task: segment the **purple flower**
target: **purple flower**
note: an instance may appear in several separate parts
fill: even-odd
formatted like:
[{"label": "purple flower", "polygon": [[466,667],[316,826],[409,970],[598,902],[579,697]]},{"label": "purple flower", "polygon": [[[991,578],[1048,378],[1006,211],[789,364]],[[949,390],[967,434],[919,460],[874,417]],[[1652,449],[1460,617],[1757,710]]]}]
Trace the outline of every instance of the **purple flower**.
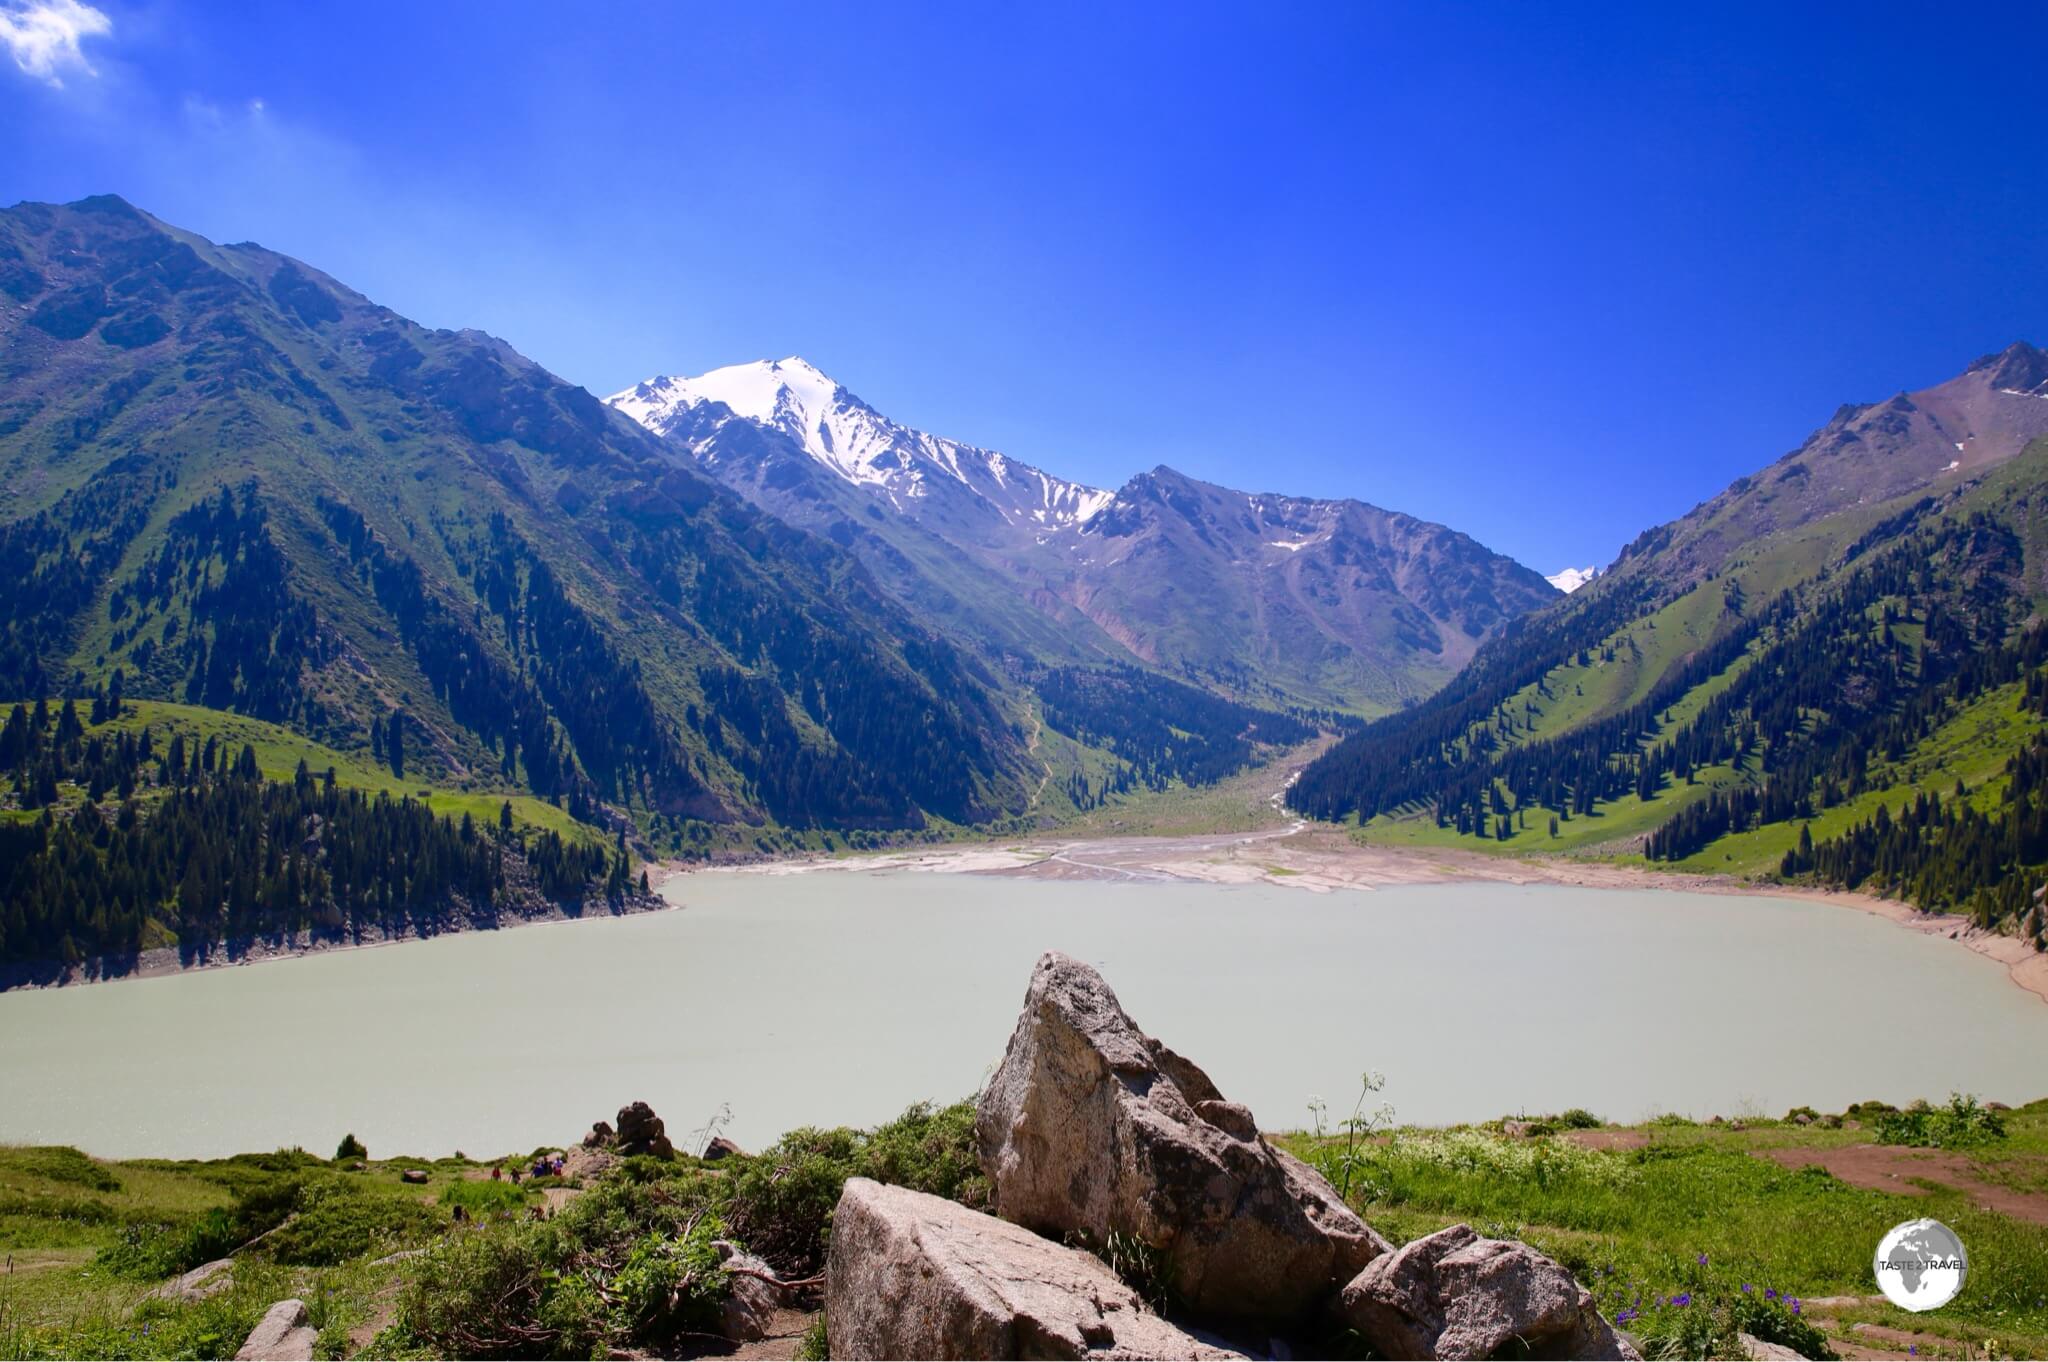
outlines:
[{"label": "purple flower", "polygon": [[1791,1303],[1791,1311],[1796,1316],[1801,1315],[1801,1302],[1796,1298],[1792,1298]]},{"label": "purple flower", "polygon": [[1708,1254],[1702,1253],[1697,1256],[1697,1261],[1700,1266],[1706,1266],[1708,1263]]},{"label": "purple flower", "polygon": [[1765,1299],[1777,1299],[1777,1294],[1775,1290],[1766,1288],[1765,1293]]},{"label": "purple flower", "polygon": [[1753,1289],[1750,1283],[1742,1283],[1741,1290],[1743,1294],[1753,1294]]},{"label": "purple flower", "polygon": [[1683,1307],[1689,1305],[1691,1300],[1691,1296],[1689,1292],[1685,1292],[1673,1297],[1672,1304]]}]

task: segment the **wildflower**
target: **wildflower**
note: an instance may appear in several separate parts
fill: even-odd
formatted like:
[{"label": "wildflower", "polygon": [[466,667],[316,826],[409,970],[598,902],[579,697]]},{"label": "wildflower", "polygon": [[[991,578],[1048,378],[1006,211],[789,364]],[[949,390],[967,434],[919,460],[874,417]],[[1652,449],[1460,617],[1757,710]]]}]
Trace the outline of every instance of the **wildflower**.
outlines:
[{"label": "wildflower", "polygon": [[1775,1290],[1767,1288],[1764,1293],[1766,1300],[1774,1300],[1778,1298]]},{"label": "wildflower", "polygon": [[1672,1304],[1682,1307],[1690,1305],[1691,1297],[1689,1291],[1678,1295],[1672,1298]]},{"label": "wildflower", "polygon": [[1709,1260],[1707,1253],[1702,1253],[1697,1256],[1697,1263],[1701,1266],[1706,1266]]},{"label": "wildflower", "polygon": [[1746,1295],[1753,1294],[1753,1289],[1751,1284],[1745,1282],[1741,1286],[1741,1292]]},{"label": "wildflower", "polygon": [[1801,1315],[1801,1302],[1796,1298],[1791,1298],[1791,1311],[1796,1316]]}]

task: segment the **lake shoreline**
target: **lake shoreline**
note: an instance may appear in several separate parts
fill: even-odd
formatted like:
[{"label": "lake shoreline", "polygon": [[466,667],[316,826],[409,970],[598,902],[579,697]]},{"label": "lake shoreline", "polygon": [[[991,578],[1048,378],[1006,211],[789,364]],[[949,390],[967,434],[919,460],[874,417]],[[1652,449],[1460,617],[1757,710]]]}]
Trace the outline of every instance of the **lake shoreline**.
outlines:
[{"label": "lake shoreline", "polygon": [[833,872],[966,874],[1037,879],[1267,884],[1321,893],[1423,884],[1543,884],[1600,889],[1681,892],[1808,901],[1864,912],[1924,935],[1947,937],[2002,966],[2013,984],[2048,1004],[2048,956],[2016,938],[1977,928],[1962,917],[1922,912],[1908,903],[1866,893],[1757,882],[1733,877],[1556,857],[1496,856],[1456,849],[1393,848],[1358,844],[1338,829],[1296,823],[1253,832],[1196,836],[1068,839],[1042,838],[1006,845],[968,844],[832,856],[804,856],[741,864],[666,867],[665,885],[700,873],[788,875]]},{"label": "lake shoreline", "polygon": [[97,956],[70,967],[50,964],[0,966],[0,994],[64,989],[169,977],[434,940],[445,936],[516,929],[525,926],[612,919],[674,910],[679,906],[657,892],[650,901],[637,898],[618,910],[610,907],[574,912],[556,907],[491,923],[476,923],[459,917],[431,931],[378,932],[355,938],[300,932],[288,939],[268,938],[238,940],[217,946],[199,960],[187,962],[180,947],[151,948],[129,956]]}]

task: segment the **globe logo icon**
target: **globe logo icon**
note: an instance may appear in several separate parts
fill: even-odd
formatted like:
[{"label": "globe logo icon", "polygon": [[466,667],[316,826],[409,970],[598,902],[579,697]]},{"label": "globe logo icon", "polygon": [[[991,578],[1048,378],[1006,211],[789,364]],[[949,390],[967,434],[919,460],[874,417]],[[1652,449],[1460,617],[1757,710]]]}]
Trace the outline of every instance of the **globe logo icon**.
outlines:
[{"label": "globe logo icon", "polygon": [[1876,1252],[1874,1266],[1877,1283],[1888,1301],[1906,1310],[1920,1312],[1936,1309],[1948,1303],[1960,1292],[1967,1274],[1967,1258],[1962,1242],[1951,1228],[1934,1219],[1918,1219],[1896,1225],[1883,1237]]}]

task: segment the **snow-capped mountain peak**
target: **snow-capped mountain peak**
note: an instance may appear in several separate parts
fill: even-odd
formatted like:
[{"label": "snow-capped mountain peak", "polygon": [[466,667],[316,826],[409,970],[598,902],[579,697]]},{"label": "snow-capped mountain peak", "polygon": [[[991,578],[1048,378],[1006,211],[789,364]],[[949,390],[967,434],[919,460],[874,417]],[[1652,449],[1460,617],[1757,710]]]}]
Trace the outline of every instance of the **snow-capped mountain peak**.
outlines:
[{"label": "snow-capped mountain peak", "polygon": [[1569,594],[1590,582],[1598,575],[1599,570],[1595,565],[1582,568],[1569,567],[1554,574],[1547,575],[1546,580],[1563,592]]},{"label": "snow-capped mountain peak", "polygon": [[696,377],[657,376],[607,399],[608,403],[657,434],[675,435],[685,414],[708,402],[720,403],[737,416],[787,435],[814,459],[850,482],[870,486],[897,504],[930,495],[934,478],[961,483],[1011,521],[1053,526],[1084,523],[1112,499],[1112,493],[1059,479],[1001,454],[921,432],[892,422],[809,362],[794,356],[722,367]]}]

